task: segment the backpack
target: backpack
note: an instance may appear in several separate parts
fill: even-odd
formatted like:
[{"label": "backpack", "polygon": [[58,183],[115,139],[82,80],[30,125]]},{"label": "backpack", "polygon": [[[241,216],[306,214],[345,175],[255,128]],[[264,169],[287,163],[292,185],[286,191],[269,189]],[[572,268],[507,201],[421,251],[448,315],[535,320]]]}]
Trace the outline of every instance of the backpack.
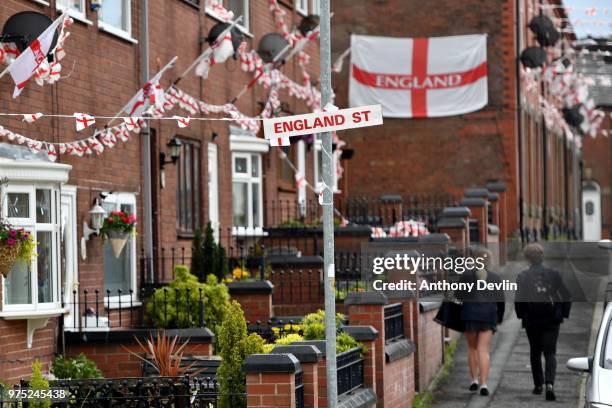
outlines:
[{"label": "backpack", "polygon": [[557,292],[548,278],[544,273],[539,271],[530,273],[527,283],[528,287],[528,316],[532,319],[547,319],[554,318],[556,314],[555,301]]}]

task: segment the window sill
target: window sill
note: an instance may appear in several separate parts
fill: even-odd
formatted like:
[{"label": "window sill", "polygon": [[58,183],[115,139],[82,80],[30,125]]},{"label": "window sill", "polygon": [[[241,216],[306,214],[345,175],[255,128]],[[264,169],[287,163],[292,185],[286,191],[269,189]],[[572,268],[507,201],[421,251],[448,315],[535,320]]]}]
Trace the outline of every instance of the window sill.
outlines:
[{"label": "window sill", "polygon": [[83,13],[78,12],[60,5],[57,5],[57,10],[61,11],[62,13],[66,13],[73,19],[87,25],[92,26],[93,24],[92,20],[87,19],[86,15]]},{"label": "window sill", "polygon": [[104,308],[110,310],[127,309],[134,308],[142,306],[142,302],[135,299],[130,303],[130,296],[129,295],[125,296],[121,296],[121,302],[119,302],[119,297],[115,296],[110,298],[106,297],[104,299]]},{"label": "window sill", "polygon": [[[225,22],[224,20],[220,18],[220,16],[207,6],[205,9],[206,14],[213,18],[214,19],[220,22]],[[236,27],[246,36],[250,38],[254,38],[254,36],[249,30],[249,29],[244,26],[240,24],[236,24]]]},{"label": "window sill", "polygon": [[33,0],[33,2],[44,6],[48,6],[51,4],[47,1],[43,0]]},{"label": "window sill", "polygon": [[28,310],[10,311],[0,311],[0,317],[9,320],[21,320],[34,318],[39,319],[53,317],[62,315],[69,312],[69,308],[63,308],[59,307],[54,309],[42,310],[33,311],[35,310],[26,311]]},{"label": "window sill", "polygon": [[99,20],[98,25],[99,30],[107,33],[117,37],[133,44],[137,44],[138,40],[134,39],[130,34],[122,30],[116,28],[100,21]]},{"label": "window sill", "polygon": [[193,1],[189,0],[182,0],[182,3],[186,4],[192,7],[197,10],[199,10],[201,5]]}]

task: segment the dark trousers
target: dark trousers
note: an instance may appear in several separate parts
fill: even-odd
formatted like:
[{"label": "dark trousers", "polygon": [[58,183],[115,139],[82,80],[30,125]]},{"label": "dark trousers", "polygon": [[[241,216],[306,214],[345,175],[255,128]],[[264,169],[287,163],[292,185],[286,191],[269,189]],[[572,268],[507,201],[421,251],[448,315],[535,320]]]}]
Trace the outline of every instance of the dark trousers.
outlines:
[{"label": "dark trousers", "polygon": [[[530,360],[533,378],[535,386],[542,386],[545,384],[554,384],[556,369],[556,347],[559,334],[559,326],[551,327],[527,327],[526,330],[530,346]],[[545,364],[545,373],[542,372],[542,354],[544,354]]]}]

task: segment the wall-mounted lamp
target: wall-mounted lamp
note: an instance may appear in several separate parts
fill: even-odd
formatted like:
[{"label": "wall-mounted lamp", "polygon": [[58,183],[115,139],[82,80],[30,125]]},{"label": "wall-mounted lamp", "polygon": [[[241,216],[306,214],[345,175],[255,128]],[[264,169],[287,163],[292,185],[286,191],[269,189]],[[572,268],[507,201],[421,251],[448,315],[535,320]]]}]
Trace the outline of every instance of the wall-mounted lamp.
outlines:
[{"label": "wall-mounted lamp", "polygon": [[170,152],[169,151],[170,160],[167,159],[167,153],[160,152],[160,182],[161,188],[165,188],[165,172],[164,167],[169,164],[176,164],[180,158],[180,154],[181,148],[183,144],[179,138],[174,137],[168,142],[167,147],[169,148]]},{"label": "wall-mounted lamp", "polygon": [[167,146],[170,150],[169,154],[170,160],[166,159],[168,153],[160,152],[160,166],[162,170],[168,164],[176,164],[180,157],[180,150],[182,146],[182,142],[177,137],[173,137],[168,143]]},{"label": "wall-mounted lamp", "polygon": [[89,212],[91,219],[91,228],[85,220],[83,226],[83,237],[87,242],[92,234],[98,235],[103,225],[104,219],[106,212],[100,205],[97,197],[94,201],[93,205]]}]

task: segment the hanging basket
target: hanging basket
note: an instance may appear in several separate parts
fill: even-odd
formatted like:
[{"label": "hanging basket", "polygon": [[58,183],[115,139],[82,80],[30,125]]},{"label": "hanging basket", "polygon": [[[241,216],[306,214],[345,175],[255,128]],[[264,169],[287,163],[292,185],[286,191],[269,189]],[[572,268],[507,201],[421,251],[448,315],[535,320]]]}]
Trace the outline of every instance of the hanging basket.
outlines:
[{"label": "hanging basket", "polygon": [[17,242],[12,246],[10,247],[6,245],[0,245],[0,274],[6,278],[8,274],[12,269],[16,262],[21,248],[21,243]]},{"label": "hanging basket", "polygon": [[108,239],[114,254],[116,258],[119,258],[129,238],[129,233],[125,232],[115,231],[110,231],[106,234],[108,235]]}]

